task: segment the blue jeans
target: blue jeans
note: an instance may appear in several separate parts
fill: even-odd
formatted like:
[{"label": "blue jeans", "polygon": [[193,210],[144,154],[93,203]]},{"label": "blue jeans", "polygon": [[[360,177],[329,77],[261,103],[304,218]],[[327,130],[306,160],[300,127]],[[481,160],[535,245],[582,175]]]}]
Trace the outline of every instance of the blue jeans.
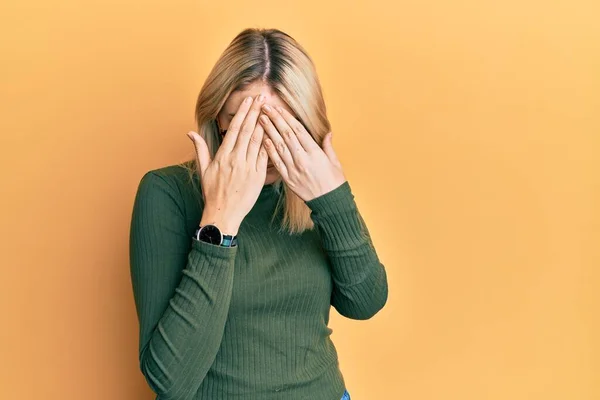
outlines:
[{"label": "blue jeans", "polygon": [[347,390],[346,389],[341,399],[342,400],[351,400],[350,396]]}]

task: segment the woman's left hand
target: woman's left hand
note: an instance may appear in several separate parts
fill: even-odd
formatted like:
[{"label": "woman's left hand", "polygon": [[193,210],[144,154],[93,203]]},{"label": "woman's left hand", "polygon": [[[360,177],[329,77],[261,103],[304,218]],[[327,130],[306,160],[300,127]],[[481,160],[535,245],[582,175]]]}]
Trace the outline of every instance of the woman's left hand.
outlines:
[{"label": "woman's left hand", "polygon": [[332,132],[327,133],[323,141],[323,148],[320,147],[300,122],[286,110],[280,107],[263,106],[263,115],[259,120],[263,127],[266,134],[264,144],[270,158],[289,188],[305,201],[309,201],[338,187],[346,181],[341,164],[334,151],[331,142]]}]

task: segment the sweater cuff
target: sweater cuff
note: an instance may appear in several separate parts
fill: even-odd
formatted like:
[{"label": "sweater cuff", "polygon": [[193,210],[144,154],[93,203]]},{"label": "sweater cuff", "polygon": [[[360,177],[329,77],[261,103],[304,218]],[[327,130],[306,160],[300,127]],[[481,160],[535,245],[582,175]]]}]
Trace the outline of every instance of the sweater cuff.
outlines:
[{"label": "sweater cuff", "polygon": [[192,238],[192,245],[193,249],[198,251],[210,257],[221,260],[226,262],[234,260],[237,252],[238,246],[230,247],[222,246],[202,241]]},{"label": "sweater cuff", "polygon": [[305,202],[315,216],[322,215],[328,215],[346,211],[356,208],[356,204],[348,181],[347,181],[331,191]]},{"label": "sweater cuff", "polygon": [[371,242],[368,230],[360,214],[348,181],[337,187],[337,188],[306,203],[311,210],[311,217],[321,235],[323,244],[325,249],[331,251],[340,251],[360,248],[363,246],[371,246]]}]

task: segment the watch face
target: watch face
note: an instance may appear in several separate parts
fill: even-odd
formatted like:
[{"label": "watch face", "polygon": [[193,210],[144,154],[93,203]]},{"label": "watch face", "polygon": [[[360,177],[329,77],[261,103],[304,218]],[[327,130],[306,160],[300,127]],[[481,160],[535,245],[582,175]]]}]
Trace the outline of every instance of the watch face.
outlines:
[{"label": "watch face", "polygon": [[220,245],[222,238],[220,230],[214,225],[205,225],[201,230],[199,234],[199,240],[201,240],[213,244]]}]

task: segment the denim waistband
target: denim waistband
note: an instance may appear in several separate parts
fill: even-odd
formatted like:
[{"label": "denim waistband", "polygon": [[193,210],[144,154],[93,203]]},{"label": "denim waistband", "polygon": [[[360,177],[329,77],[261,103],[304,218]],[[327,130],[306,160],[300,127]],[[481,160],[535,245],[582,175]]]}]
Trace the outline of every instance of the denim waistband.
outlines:
[{"label": "denim waistband", "polygon": [[350,396],[347,390],[345,390],[345,392],[343,394],[342,398],[339,400],[351,400]]}]

